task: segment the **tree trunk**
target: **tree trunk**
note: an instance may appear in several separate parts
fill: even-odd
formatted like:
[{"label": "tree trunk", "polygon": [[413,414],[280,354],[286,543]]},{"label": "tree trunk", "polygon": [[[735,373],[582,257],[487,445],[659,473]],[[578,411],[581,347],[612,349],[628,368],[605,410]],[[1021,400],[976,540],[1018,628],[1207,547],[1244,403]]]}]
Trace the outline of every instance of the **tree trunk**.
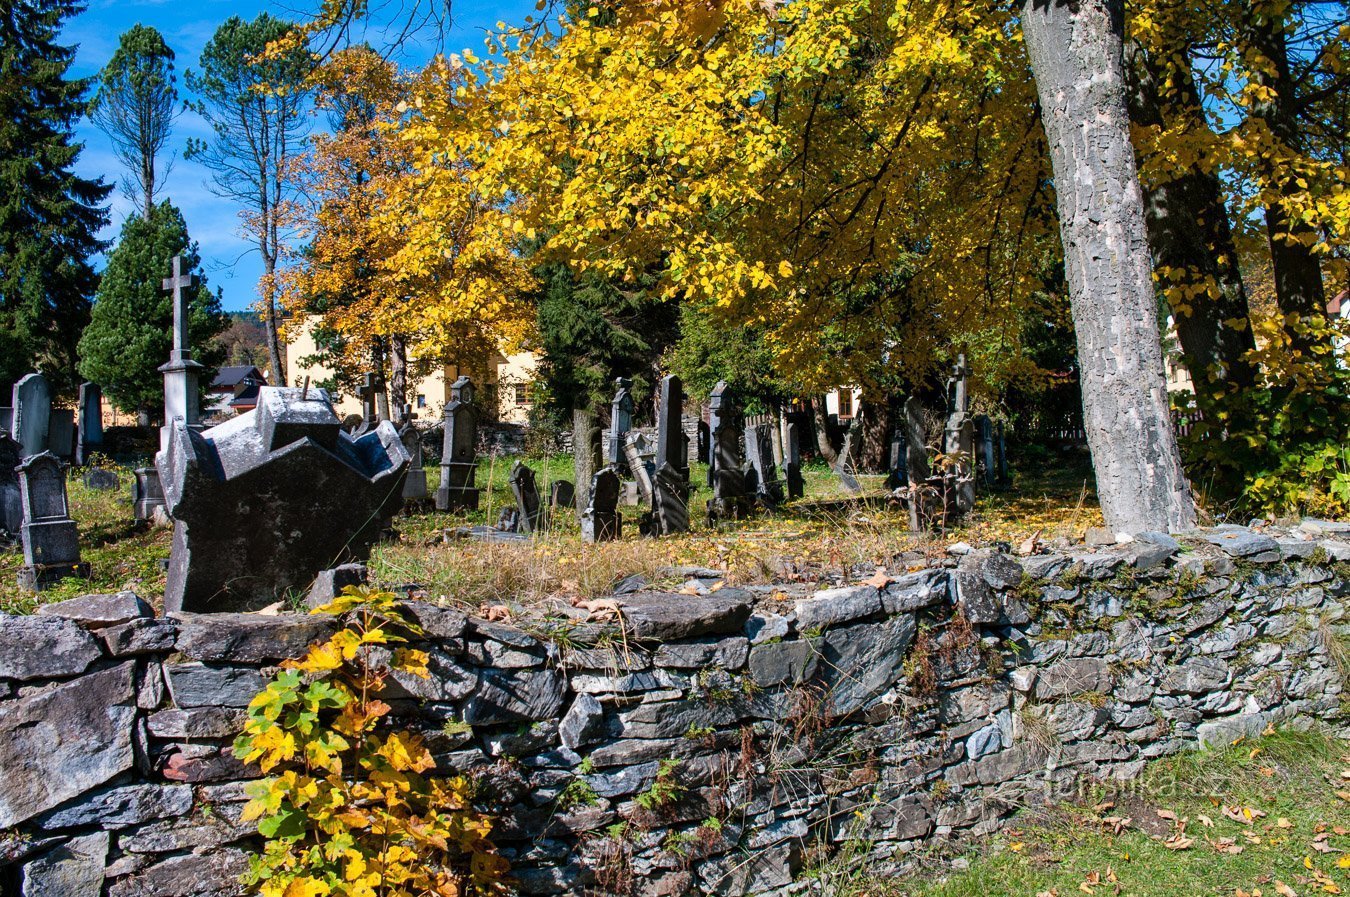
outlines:
[{"label": "tree trunk", "polygon": [[399,333],[390,337],[390,366],[389,399],[392,406],[392,416],[400,426],[408,422],[404,418],[404,409],[407,402],[407,359],[406,338]]},{"label": "tree trunk", "polygon": [[1123,0],[1029,0],[1022,6],[1022,24],[1050,150],[1081,373],[1085,424],[1094,464],[1099,498],[1107,526],[1115,531],[1182,530],[1195,526],[1196,507],[1181,465],[1166,389],[1142,199],[1129,132],[1123,60]]},{"label": "tree trunk", "polygon": [[590,491],[592,479],[597,470],[596,459],[591,448],[598,440],[599,431],[597,426],[594,412],[588,407],[573,407],[572,413],[573,448],[575,489],[575,504],[578,515],[590,505]]},{"label": "tree trunk", "polygon": [[264,251],[264,318],[268,356],[270,369],[269,386],[286,386],[286,374],[281,354],[273,280],[275,269],[275,261]]},{"label": "tree trunk", "polygon": [[886,472],[889,445],[893,424],[892,406],[889,398],[883,392],[867,391],[862,397],[862,406],[866,408],[859,457],[859,468],[870,473]]},{"label": "tree trunk", "polygon": [[[1173,287],[1170,305],[1185,364],[1191,375],[1200,409],[1207,411],[1217,406],[1231,389],[1245,390],[1255,385],[1257,370],[1245,355],[1255,348],[1247,296],[1238,263],[1237,251],[1217,175],[1196,163],[1187,171],[1145,190],[1145,212],[1148,239],[1157,268],[1180,272],[1167,280]],[[1135,43],[1127,47],[1131,83],[1129,106],[1131,119],[1136,125],[1168,128],[1182,125],[1190,129],[1208,129],[1200,97],[1188,66],[1175,64],[1172,59],[1186,59],[1180,46],[1171,58],[1153,59]],[[1212,284],[1219,294],[1211,297],[1205,287]],[[1191,295],[1183,295],[1189,285],[1197,288]]]},{"label": "tree trunk", "polygon": [[[1272,3],[1254,3],[1249,0],[1242,5],[1243,19],[1240,35],[1254,79],[1264,91],[1253,99],[1249,117],[1262,120],[1276,144],[1262,155],[1263,168],[1261,174],[1266,186],[1282,196],[1293,196],[1303,191],[1297,184],[1297,169],[1284,164],[1281,157],[1287,152],[1300,153],[1303,148],[1296,115],[1296,88],[1290,66],[1285,30],[1286,15],[1275,15]],[[1284,206],[1276,201],[1265,209],[1277,304],[1282,314],[1304,320],[1326,316],[1326,299],[1318,256],[1313,251],[1311,243],[1316,234],[1312,227],[1300,220],[1290,218]],[[1316,341],[1291,331],[1294,346],[1305,349]]]},{"label": "tree trunk", "polygon": [[824,395],[813,397],[810,401],[814,420],[817,449],[824,461],[833,469],[838,463],[838,454],[831,443],[830,438],[826,399]]}]

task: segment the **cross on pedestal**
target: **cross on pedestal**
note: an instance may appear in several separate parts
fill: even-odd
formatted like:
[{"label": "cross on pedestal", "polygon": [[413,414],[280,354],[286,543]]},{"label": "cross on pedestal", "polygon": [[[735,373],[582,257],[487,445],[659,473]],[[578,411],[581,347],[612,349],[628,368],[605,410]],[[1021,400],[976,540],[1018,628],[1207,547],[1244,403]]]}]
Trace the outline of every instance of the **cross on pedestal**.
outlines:
[{"label": "cross on pedestal", "polygon": [[193,290],[201,283],[198,275],[185,271],[191,263],[184,255],[177,255],[172,260],[172,276],[162,281],[162,291],[173,293],[173,342],[171,360],[176,361],[191,359],[188,331],[189,314],[187,290]]},{"label": "cross on pedestal", "polygon": [[372,372],[366,372],[363,377],[362,385],[357,389],[357,393],[362,403],[364,423],[370,426],[374,426],[377,417],[376,404],[376,394],[379,388],[376,375]]}]

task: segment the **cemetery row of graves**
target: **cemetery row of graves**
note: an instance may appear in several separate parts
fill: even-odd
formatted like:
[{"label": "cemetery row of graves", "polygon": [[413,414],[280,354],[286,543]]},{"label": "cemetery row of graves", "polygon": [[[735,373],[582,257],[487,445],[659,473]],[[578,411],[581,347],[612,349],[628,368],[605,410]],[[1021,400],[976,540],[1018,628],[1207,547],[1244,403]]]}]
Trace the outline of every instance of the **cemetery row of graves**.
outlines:
[{"label": "cemetery row of graves", "polygon": [[[707,417],[687,410],[704,406],[672,374],[661,379],[655,428],[636,428],[630,380],[618,379],[606,429],[572,445],[589,456],[590,482],[572,483],[563,464],[483,454],[474,382],[467,376],[454,382],[439,425],[440,462],[424,463],[426,434],[406,408],[400,426],[388,420],[388,399],[378,378],[366,376],[361,420],[339,421],[325,392],[309,386],[262,389],[257,409],[208,428],[199,410],[199,365],[188,343],[186,294],[197,282],[180,257],[162,287],[175,295],[174,343],[164,366],[164,424],[155,458],[124,469],[104,459],[100,388],[86,382],[75,412],[55,408],[44,375],[31,373],[16,384],[0,436],[1,527],[22,546],[11,606],[32,605],[43,590],[62,596],[87,587],[91,571],[68,494],[68,472],[78,471],[77,491],[110,518],[97,537],[102,555],[127,555],[97,578],[115,588],[131,583],[163,596],[166,610],[254,610],[304,594],[321,572],[349,564],[388,557],[397,571],[400,545],[445,544],[468,556],[502,545],[537,546],[564,539],[599,544],[751,530],[768,542],[809,518],[836,525],[866,512],[917,533],[956,526],[976,505],[976,481],[991,491],[1009,480],[1004,433],[986,417],[970,414],[964,359],[951,372],[942,452],[930,458],[923,409],[911,399],[891,442],[889,472],[865,484],[845,466],[810,470],[815,494],[809,503],[799,423],[748,415],[724,382],[706,398]],[[614,578],[657,569],[651,558],[677,559],[679,552],[656,552],[603,571]],[[587,592],[609,585],[590,571]],[[507,487],[504,496],[490,493],[493,480]]]}]

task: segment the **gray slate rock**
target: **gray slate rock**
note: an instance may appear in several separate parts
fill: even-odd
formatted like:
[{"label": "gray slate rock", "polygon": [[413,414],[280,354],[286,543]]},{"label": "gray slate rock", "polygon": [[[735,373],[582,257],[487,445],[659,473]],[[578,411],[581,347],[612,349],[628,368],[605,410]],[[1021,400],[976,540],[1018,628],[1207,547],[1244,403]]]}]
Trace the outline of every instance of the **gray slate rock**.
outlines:
[{"label": "gray slate rock", "polygon": [[739,634],[750,614],[751,606],[746,593],[732,588],[724,588],[705,597],[668,593],[639,593],[616,598],[631,636],[636,638],[668,641],[710,635]]},{"label": "gray slate rock", "polygon": [[172,622],[158,619],[137,619],[126,623],[97,630],[97,635],[112,656],[119,657],[155,653],[171,653],[176,646],[177,628]]},{"label": "gray slate rock", "polygon": [[328,616],[290,615],[268,616],[240,613],[198,614],[182,612],[169,615],[179,621],[178,649],[189,659],[210,662],[226,661],[255,664],[298,657],[304,654],[310,645],[326,640],[338,629],[338,619]]},{"label": "gray slate rock", "polygon": [[761,687],[787,683],[797,684],[811,677],[815,672],[819,657],[819,651],[811,641],[797,640],[757,645],[751,650],[749,658],[749,669],[752,680]]},{"label": "gray slate rock", "polygon": [[217,707],[197,707],[187,709],[169,708],[152,713],[147,720],[150,734],[158,738],[195,740],[232,738],[242,731],[246,713],[240,709]]},{"label": "gray slate rock", "polygon": [[186,785],[137,784],[103,789],[83,796],[37,818],[37,825],[47,829],[55,829],[96,825],[106,829],[117,829],[158,819],[165,819],[184,815],[191,810],[193,801],[192,787]]},{"label": "gray slate rock", "polygon": [[559,739],[565,747],[575,750],[596,740],[603,734],[603,707],[597,699],[588,694],[579,694],[563,717],[558,728]]},{"label": "gray slate rock", "polygon": [[947,602],[949,598],[949,575],[946,569],[931,569],[904,575],[887,585],[883,591],[882,598],[884,610],[889,614],[909,612],[933,605]]},{"label": "gray slate rock", "polygon": [[102,653],[96,639],[73,621],[56,617],[0,615],[0,678],[24,680],[67,677],[83,673]]},{"label": "gray slate rock", "polygon": [[694,642],[663,644],[656,651],[653,662],[658,666],[680,669],[697,669],[709,667],[717,667],[728,670],[736,670],[745,665],[749,648],[749,640],[741,635],[723,639],[706,639]]},{"label": "gray slate rock", "polygon": [[454,639],[462,636],[467,626],[468,617],[465,613],[454,608],[438,606],[424,601],[406,601],[402,605],[406,617],[419,626],[427,637],[441,639]]},{"label": "gray slate rock", "polygon": [[804,632],[849,622],[882,613],[882,604],[880,594],[874,586],[864,585],[818,591],[811,598],[798,600],[795,607],[798,631]]},{"label": "gray slate rock", "polygon": [[471,725],[494,723],[533,722],[555,718],[561,710],[565,694],[565,684],[562,676],[555,669],[540,670],[482,671],[477,688],[465,703],[463,709],[463,720]]},{"label": "gray slate rock", "polygon": [[136,619],[154,617],[153,609],[133,592],[123,591],[113,594],[90,594],[39,607],[36,613],[41,616],[53,616],[71,620],[82,624],[88,630],[124,624]]},{"label": "gray slate rock", "polygon": [[1063,660],[1041,670],[1036,679],[1034,687],[1036,698],[1042,701],[1090,692],[1109,694],[1112,683],[1112,676],[1108,665],[1103,659],[1092,657],[1083,657]]},{"label": "gray slate rock", "polygon": [[246,667],[208,665],[200,662],[166,663],[164,669],[174,704],[181,708],[208,707],[245,708],[254,697],[262,691],[267,681],[259,670]]},{"label": "gray slate rock", "polygon": [[1204,694],[1222,688],[1228,683],[1231,673],[1227,664],[1218,658],[1198,657],[1187,661],[1178,667],[1170,669],[1162,682],[1162,690],[1175,693]]},{"label": "gray slate rock", "polygon": [[1219,546],[1229,556],[1242,558],[1255,557],[1272,551],[1279,558],[1279,545],[1272,537],[1235,526],[1220,526],[1216,530],[1203,533],[1203,537],[1212,544]]},{"label": "gray slate rock", "polygon": [[232,848],[170,857],[137,874],[119,879],[108,888],[108,897],[238,897],[241,889],[238,879],[248,868],[247,856],[241,851]]},{"label": "gray slate rock", "polygon": [[104,881],[104,871],[108,854],[110,837],[107,832],[98,832],[73,839],[40,855],[22,866],[20,892],[25,897],[87,897],[101,893]]},{"label": "gray slate rock", "polygon": [[131,734],[136,713],[133,683],[134,663],[125,663],[33,695],[5,702],[0,708],[0,768],[6,772],[0,779],[0,829],[7,828],[98,786],[132,767],[135,759]]},{"label": "gray slate rock", "polygon": [[891,687],[901,678],[905,656],[917,630],[913,615],[904,614],[876,623],[863,623],[830,631],[823,639],[821,663],[816,675],[828,689],[828,707],[834,715],[845,716],[863,707]]},{"label": "gray slate rock", "polygon": [[747,621],[745,625],[745,631],[752,645],[756,645],[773,640],[785,638],[790,631],[791,623],[787,617],[774,614],[754,613]]}]

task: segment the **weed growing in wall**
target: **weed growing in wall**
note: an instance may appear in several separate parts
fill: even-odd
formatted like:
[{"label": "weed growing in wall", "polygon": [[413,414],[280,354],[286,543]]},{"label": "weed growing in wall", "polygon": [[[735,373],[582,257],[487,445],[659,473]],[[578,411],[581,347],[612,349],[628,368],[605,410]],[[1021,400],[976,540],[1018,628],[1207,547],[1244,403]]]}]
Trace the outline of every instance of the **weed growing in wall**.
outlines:
[{"label": "weed growing in wall", "polygon": [[262,854],[252,857],[243,881],[267,897],[406,897],[435,894],[450,897],[502,893],[507,866],[488,840],[492,820],[472,807],[470,783],[463,777],[427,778],[435,763],[419,735],[384,731],[379,723],[392,709],[378,697],[392,669],[427,678],[426,653],[404,647],[388,649],[405,641],[397,632],[417,633],[418,629],[401,615],[394,594],[350,587],[332,603],[314,612],[344,615],[348,624],[325,643],[312,646],[305,657],[289,662],[250,704],[244,731],[233,746],[236,757],[259,766],[268,777],[249,785],[244,821],[256,821],[266,843]]}]

